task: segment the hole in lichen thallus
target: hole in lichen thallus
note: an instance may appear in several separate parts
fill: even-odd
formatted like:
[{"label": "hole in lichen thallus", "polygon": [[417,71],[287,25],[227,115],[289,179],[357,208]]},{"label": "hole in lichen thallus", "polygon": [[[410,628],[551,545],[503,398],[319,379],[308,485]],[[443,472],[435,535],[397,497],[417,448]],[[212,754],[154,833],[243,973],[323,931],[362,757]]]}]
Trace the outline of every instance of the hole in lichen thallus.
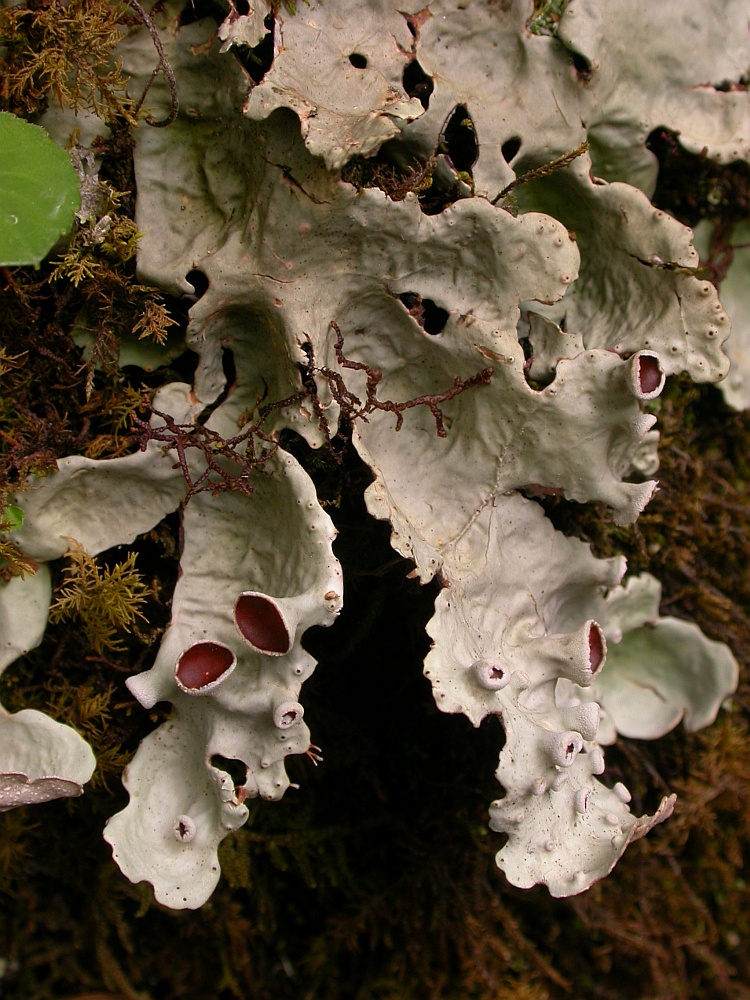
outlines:
[{"label": "hole in lichen thallus", "polygon": [[210,759],[211,766],[230,775],[235,787],[235,791],[245,785],[247,778],[247,766],[243,761],[231,758],[227,758],[218,754],[213,754]]},{"label": "hole in lichen thallus", "polygon": [[[519,336],[519,343],[524,353],[524,376],[529,387],[536,391],[540,391],[544,386],[545,383],[538,379],[532,379],[530,375],[530,370],[533,363],[533,346],[528,336]],[[552,380],[551,377],[548,382]]]},{"label": "hole in lichen thallus", "polygon": [[229,347],[222,347],[222,369],[226,382],[227,389],[231,389],[235,385],[237,378],[236,364],[234,358],[234,353]]},{"label": "hole in lichen thallus", "polygon": [[288,652],[291,647],[291,638],[286,624],[278,607],[270,598],[258,593],[244,593],[236,600],[234,615],[237,627],[242,635],[254,649],[264,653],[280,655]]},{"label": "hole in lichen thallus", "polygon": [[197,418],[197,422],[202,425],[205,425],[215,411],[228,397],[233,390],[235,386],[237,378],[237,373],[234,358],[234,353],[229,347],[222,347],[222,371],[225,379],[224,386],[221,392],[211,404],[207,405]]},{"label": "hole in lichen thallus", "polygon": [[[185,281],[193,291],[184,291],[181,295],[164,294],[164,302],[175,325],[170,329],[169,336],[170,342],[176,342],[180,339],[184,340],[189,323],[189,312],[193,305],[204,296],[209,287],[209,279],[203,271],[198,269],[192,269],[185,274]],[[169,367],[183,382],[192,383],[198,361],[198,355],[188,348],[183,353],[170,361]],[[143,369],[132,368],[133,373],[142,381]]]},{"label": "hole in lichen thallus", "polygon": [[572,55],[572,62],[577,76],[580,81],[587,84],[591,78],[593,70],[591,63],[586,57],[579,53],[575,52]]},{"label": "hole in lichen thallus", "polygon": [[409,313],[424,330],[428,334],[434,336],[443,331],[449,317],[448,311],[439,306],[432,299],[423,299],[415,292],[405,292],[398,296],[400,300]]},{"label": "hole in lichen thallus", "polygon": [[520,150],[521,146],[521,138],[514,136],[502,144],[501,151],[504,159],[508,164],[514,159]]},{"label": "hole in lichen thallus", "polygon": [[403,87],[409,97],[418,99],[426,111],[429,107],[429,101],[434,88],[433,79],[427,75],[417,60],[413,59],[405,66],[402,79]]},{"label": "hole in lichen thallus", "polygon": [[355,52],[350,54],[348,58],[350,63],[354,68],[361,69],[366,69],[368,64],[367,57],[360,53]]},{"label": "hole in lichen thallus", "polygon": [[[692,229],[702,219],[744,222],[748,216],[748,203],[750,199],[750,164],[743,160],[720,164],[701,152],[691,152],[680,145],[678,133],[661,126],[651,132],[646,141],[646,148],[660,161],[656,189],[651,200],[655,207],[665,210]],[[731,260],[731,230],[722,225],[720,233],[715,233],[707,262],[712,282],[721,283]]]},{"label": "hole in lichen thallus", "polygon": [[209,280],[205,273],[198,269],[192,269],[185,274],[185,279],[193,288],[193,292],[191,297],[195,301],[199,300],[206,292],[209,286]]},{"label": "hole in lichen thallus", "polygon": [[450,115],[443,129],[439,149],[449,157],[455,169],[462,173],[470,173],[472,168],[478,157],[479,149],[474,124],[465,105],[458,105]]},{"label": "hole in lichen thallus", "polygon": [[258,44],[252,48],[240,45],[232,45],[230,51],[246,72],[254,84],[260,83],[271,67],[275,55],[274,36],[275,22],[273,14],[269,13],[264,20],[264,25],[269,31]]}]

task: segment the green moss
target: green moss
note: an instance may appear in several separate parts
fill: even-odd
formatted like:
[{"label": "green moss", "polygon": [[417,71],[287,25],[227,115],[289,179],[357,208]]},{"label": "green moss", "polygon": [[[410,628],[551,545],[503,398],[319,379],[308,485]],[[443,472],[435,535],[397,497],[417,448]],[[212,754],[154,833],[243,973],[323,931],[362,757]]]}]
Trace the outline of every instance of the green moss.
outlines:
[{"label": "green moss", "polygon": [[533,14],[528,23],[528,30],[537,35],[551,35],[556,37],[559,21],[570,0],[534,0]]},{"label": "green moss", "polygon": [[0,37],[4,46],[0,62],[3,85],[0,95],[0,108],[24,115],[38,115],[50,97],[63,106],[88,109],[106,120],[123,117],[133,122],[132,103],[126,96],[127,81],[118,62],[113,62],[114,49],[124,32],[126,6],[104,0],[71,0],[63,6],[42,0],[0,9]]},{"label": "green moss", "polygon": [[50,610],[50,620],[53,624],[71,618],[79,619],[87,644],[97,653],[124,648],[118,632],[136,630],[137,619],[146,620],[141,610],[150,591],[135,567],[136,554],[132,552],[124,561],[103,569],[82,548],[77,542],[73,542],[67,554],[69,561]]}]

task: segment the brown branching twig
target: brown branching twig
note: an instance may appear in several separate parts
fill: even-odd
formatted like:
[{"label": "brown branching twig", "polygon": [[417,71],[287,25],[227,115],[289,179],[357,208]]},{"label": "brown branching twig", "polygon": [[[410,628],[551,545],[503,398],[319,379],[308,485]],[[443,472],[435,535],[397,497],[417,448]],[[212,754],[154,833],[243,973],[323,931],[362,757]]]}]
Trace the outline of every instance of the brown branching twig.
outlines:
[{"label": "brown branching twig", "polygon": [[504,188],[491,202],[493,206],[498,204],[513,189],[523,184],[549,175],[570,165],[574,160],[588,151],[590,143],[586,140],[579,145],[575,150],[568,152],[541,166],[527,171]]},{"label": "brown branching twig", "polygon": [[[465,380],[456,376],[452,387],[444,392],[421,395],[402,402],[377,399],[377,391],[383,376],[381,371],[347,358],[343,350],[343,334],[335,321],[329,324],[336,334],[335,351],[338,363],[345,369],[364,372],[367,377],[365,402],[348,389],[340,372],[314,365],[311,353],[304,368],[303,389],[285,399],[259,407],[256,401],[257,418],[233,437],[225,438],[202,423],[177,423],[171,415],[155,408],[149,398],[144,402],[150,413],[164,421],[157,427],[133,415],[133,425],[140,430],[140,449],[144,451],[150,441],[156,441],[175,451],[178,458],[174,468],[180,467],[188,488],[183,504],[199,493],[207,491],[215,493],[238,490],[249,496],[255,491],[250,481],[251,475],[273,457],[279,447],[278,440],[262,429],[270,413],[309,398],[327,441],[331,441],[328,423],[323,412],[312,375],[319,374],[327,381],[333,397],[348,420],[366,419],[376,409],[396,414],[396,431],[401,429],[405,410],[421,405],[428,406],[435,420],[437,435],[444,438],[446,434],[440,405],[472,387],[489,383],[494,370],[490,366]],[[192,470],[188,455],[190,450],[200,452],[206,465],[200,471]]]},{"label": "brown branching twig", "polygon": [[446,436],[440,404],[448,401],[464,391],[475,386],[489,384],[494,369],[488,367],[466,380],[456,376],[452,387],[442,393],[424,394],[403,402],[377,399],[378,387],[383,377],[382,372],[365,364],[347,359],[343,351],[343,334],[335,322],[331,321],[330,326],[336,334],[335,351],[337,360],[342,368],[363,372],[367,375],[366,398],[364,402],[346,387],[341,374],[326,367],[314,369],[326,379],[333,397],[350,420],[361,419],[367,422],[368,415],[376,410],[388,411],[396,414],[396,431],[400,430],[403,423],[403,411],[421,405],[428,406],[436,422],[437,435],[442,438]]},{"label": "brown branching twig", "polygon": [[[248,496],[255,492],[250,480],[252,473],[271,459],[278,449],[278,442],[263,430],[263,425],[272,411],[286,407],[304,398],[307,393],[299,392],[283,400],[263,406],[258,411],[258,418],[233,437],[225,439],[217,432],[199,423],[178,424],[171,415],[155,408],[151,402],[147,401],[148,410],[163,421],[163,425],[155,426],[134,416],[132,423],[141,430],[140,447],[144,451],[149,441],[160,442],[175,450],[177,457],[175,468],[179,467],[189,488],[182,504],[199,493],[207,491],[214,493],[240,490]],[[201,453],[205,461],[205,469],[195,476],[188,460],[188,453],[191,449]],[[231,470],[232,465],[240,468],[235,474]]]},{"label": "brown branching twig", "polygon": [[169,88],[171,105],[169,113],[166,118],[156,121],[151,115],[146,115],[146,122],[153,127],[159,128],[168,126],[176,119],[179,109],[176,80],[172,69],[167,57],[157,30],[151,17],[137,0],[126,0],[129,6],[136,12],[147,28],[159,56],[159,61],[134,110],[134,114],[137,115],[154,81],[160,72],[163,72],[166,81]]}]

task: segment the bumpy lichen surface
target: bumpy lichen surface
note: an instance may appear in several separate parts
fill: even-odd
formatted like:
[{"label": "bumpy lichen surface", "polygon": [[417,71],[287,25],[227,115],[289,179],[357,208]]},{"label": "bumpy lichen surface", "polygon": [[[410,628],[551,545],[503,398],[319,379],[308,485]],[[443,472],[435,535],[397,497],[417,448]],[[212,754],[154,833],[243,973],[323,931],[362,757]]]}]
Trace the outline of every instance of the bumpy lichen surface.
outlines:
[{"label": "bumpy lichen surface", "polygon": [[[625,785],[608,786],[601,746],[621,731],[654,737],[684,719],[693,729],[711,721],[738,678],[732,654],[691,627],[658,618],[658,594],[649,582],[622,586],[624,559],[596,560],[587,545],[555,530],[533,497],[546,494],[607,505],[616,524],[633,523],[654,492],[654,404],[668,375],[686,371],[695,381],[718,381],[729,369],[722,347],[730,326],[713,286],[699,275],[690,231],[648,202],[646,135],[655,123],[681,128],[697,101],[691,143],[714,143],[717,158],[744,155],[747,138],[728,139],[747,95],[698,94],[692,51],[704,45],[692,27],[657,100],[659,58],[648,57],[649,74],[628,63],[628,116],[621,114],[611,82],[622,70],[625,5],[572,1],[560,25],[560,40],[528,31],[531,3],[398,5],[382,0],[351,4],[313,2],[291,15],[282,8],[272,17],[275,59],[257,86],[233,53],[260,40],[267,10],[232,11],[220,29],[209,19],[180,26],[177,5],[166,4],[158,21],[180,99],[180,114],[169,128],[140,130],[136,148],[140,276],[173,294],[193,294],[190,273],[203,272],[209,284],[191,310],[187,342],[200,358],[193,386],[172,383],[156,397],[149,444],[138,454],[102,462],[72,456],[20,500],[27,514],[17,545],[38,562],[60,557],[73,539],[91,554],[130,541],[183,503],[184,545],[169,625],[152,669],[130,679],[129,688],[145,708],[171,701],[172,717],[143,742],[124,779],[131,802],[105,829],[116,860],[131,881],[150,880],[160,901],[177,908],[201,906],[217,883],[219,840],[246,820],[246,797],[280,798],[288,785],[283,760],[311,748],[299,690],[315,664],[299,643],[306,627],[333,622],[345,594],[332,548],[333,528],[306,473],[275,441],[284,428],[323,448],[341,420],[354,420],[354,443],[375,476],[366,496],[370,513],[391,523],[393,548],[414,562],[414,575],[443,584],[428,631],[434,643],[424,665],[441,711],[465,713],[474,724],[496,713],[507,733],[497,772],[504,793],[491,807],[491,827],[508,835],[497,862],[514,885],[546,884],[554,896],[578,893],[609,872],[628,844],[669,815],[674,799],[666,797],[653,817],[634,817]],[[237,439],[268,404],[248,489],[187,491],[206,472],[205,453],[180,455],[169,445],[198,425],[223,441]],[[414,191],[400,198],[341,179],[347,162],[379,152],[386,172],[432,171],[432,215]],[[151,40],[141,28],[120,46],[135,91],[149,82],[155,60]],[[433,86],[418,99],[406,91],[416,65]],[[167,111],[166,87],[149,93],[157,118]],[[576,158],[548,174],[538,168],[577,149]],[[722,127],[706,134],[714,104],[723,108]],[[221,356],[233,354],[235,379],[228,387]],[[236,465],[216,451],[218,467],[236,478]],[[244,781],[229,775],[227,760],[242,762]],[[38,632],[14,645],[16,654],[40,639]],[[716,16],[694,3],[693,21]],[[580,147],[586,135],[589,124],[593,161]],[[534,177],[506,191],[527,170]]]}]

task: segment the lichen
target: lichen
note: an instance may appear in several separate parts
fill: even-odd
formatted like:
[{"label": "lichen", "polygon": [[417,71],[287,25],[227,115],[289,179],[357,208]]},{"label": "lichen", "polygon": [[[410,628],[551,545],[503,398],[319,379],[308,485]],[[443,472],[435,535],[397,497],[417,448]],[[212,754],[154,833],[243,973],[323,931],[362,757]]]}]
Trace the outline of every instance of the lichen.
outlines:
[{"label": "lichen", "polygon": [[[499,748],[502,788],[491,825],[509,833],[498,862],[517,886],[546,882],[555,894],[578,893],[608,871],[628,844],[671,809],[670,778],[688,805],[671,821],[681,848],[709,806],[706,775],[717,767],[724,777],[717,783],[742,811],[745,790],[737,762],[745,744],[737,711],[719,720],[715,747],[709,735],[665,738],[666,751],[598,746],[617,722],[618,629],[607,623],[627,549],[633,570],[660,567],[670,608],[683,598],[712,636],[742,648],[746,618],[725,593],[720,556],[704,554],[705,508],[719,512],[721,541],[731,567],[743,564],[733,518],[746,519],[740,443],[733,468],[714,451],[693,474],[680,456],[683,438],[701,448],[700,426],[716,428],[715,398],[664,378],[680,371],[714,382],[727,368],[721,348],[728,324],[689,232],[647,198],[654,171],[644,129],[656,123],[646,86],[632,85],[633,102],[648,111],[636,129],[616,114],[606,80],[620,62],[621,7],[606,14],[577,2],[393,11],[388,3],[363,3],[345,23],[334,4],[161,13],[157,78],[134,149],[136,185],[98,181],[98,166],[80,144],[76,150],[95,205],[49,272],[7,276],[11,337],[3,396],[3,508],[11,501],[26,514],[22,525],[5,521],[8,573],[41,566],[36,576],[12,576],[5,595],[40,586],[74,539],[98,589],[117,569],[95,571],[94,557],[127,569],[147,544],[181,557],[180,580],[156,580],[147,619],[103,655],[92,643],[88,657],[47,689],[53,717],[78,725],[100,754],[104,783],[136,751],[125,777],[131,800],[108,824],[107,838],[131,879],[146,878],[173,908],[199,905],[214,890],[220,903],[189,925],[222,941],[188,989],[260,997],[282,974],[295,985],[338,997],[353,980],[367,995],[420,996],[418,983],[433,982],[436,995],[589,995],[609,960],[625,990],[640,982],[615,943],[639,940],[638,969],[648,969],[655,995],[688,996],[689,983],[732,990],[734,973],[719,953],[728,925],[691,898],[681,863],[662,860],[660,842],[620,862],[644,907],[623,912],[601,887],[555,910],[536,896],[523,903],[486,877],[498,840],[479,827],[479,797],[498,796],[480,777]],[[641,708],[648,735],[685,720],[705,724],[733,687],[735,667],[728,653],[683,622],[621,641],[659,662],[660,685],[675,660],[651,641],[678,632],[698,668],[679,680],[669,672],[661,722]],[[83,978],[73,953],[46,981],[122,990],[126,995],[157,981],[150,958],[135,970],[123,911],[138,901],[143,920],[158,922],[149,895],[105,874],[88,902],[102,982]],[[386,521],[372,565],[355,544],[345,561],[353,619],[343,650],[304,630],[332,622],[342,596],[325,507],[346,531],[354,494]],[[394,593],[422,603],[411,664],[424,656],[438,707],[470,716],[478,749],[465,767],[462,721],[434,714],[402,673],[394,639],[375,655],[372,623],[393,636]],[[52,624],[37,652],[17,661],[4,680],[11,706],[40,705],[32,670],[70,658],[81,622]],[[134,27],[119,47],[135,94],[145,92],[156,62],[152,33]],[[702,841],[716,884],[739,926],[743,890],[735,884],[740,837],[724,860]],[[309,678],[317,649],[356,652],[356,669]],[[393,803],[409,814],[397,833],[416,870],[379,881],[393,865]],[[682,129],[683,66],[663,94],[664,126]],[[288,897],[327,900],[321,932],[307,933]],[[672,899],[681,941],[652,919],[658,891]],[[17,634],[12,658],[41,640],[46,610],[35,600],[32,635]],[[367,82],[376,107],[348,107],[347,81]],[[328,802],[313,764],[339,771],[342,792]],[[281,802],[270,812],[251,797],[277,798],[291,779],[305,808]],[[710,94],[712,106],[743,107],[740,85]],[[93,149],[131,149],[124,129]],[[219,856],[244,904],[218,883]],[[659,425],[663,489],[653,499]],[[63,144],[74,124],[63,115],[51,124]],[[712,135],[712,151],[725,159],[732,139]],[[187,989],[177,968],[166,973],[173,995]],[[358,849],[374,871],[349,874]],[[255,65],[246,45],[263,43],[265,63]],[[352,814],[345,800],[364,789],[365,804]],[[345,921],[333,911],[342,892],[349,904]],[[198,357],[179,356],[182,333]],[[562,693],[561,675],[585,684]],[[595,553],[559,528],[595,542]]]}]

